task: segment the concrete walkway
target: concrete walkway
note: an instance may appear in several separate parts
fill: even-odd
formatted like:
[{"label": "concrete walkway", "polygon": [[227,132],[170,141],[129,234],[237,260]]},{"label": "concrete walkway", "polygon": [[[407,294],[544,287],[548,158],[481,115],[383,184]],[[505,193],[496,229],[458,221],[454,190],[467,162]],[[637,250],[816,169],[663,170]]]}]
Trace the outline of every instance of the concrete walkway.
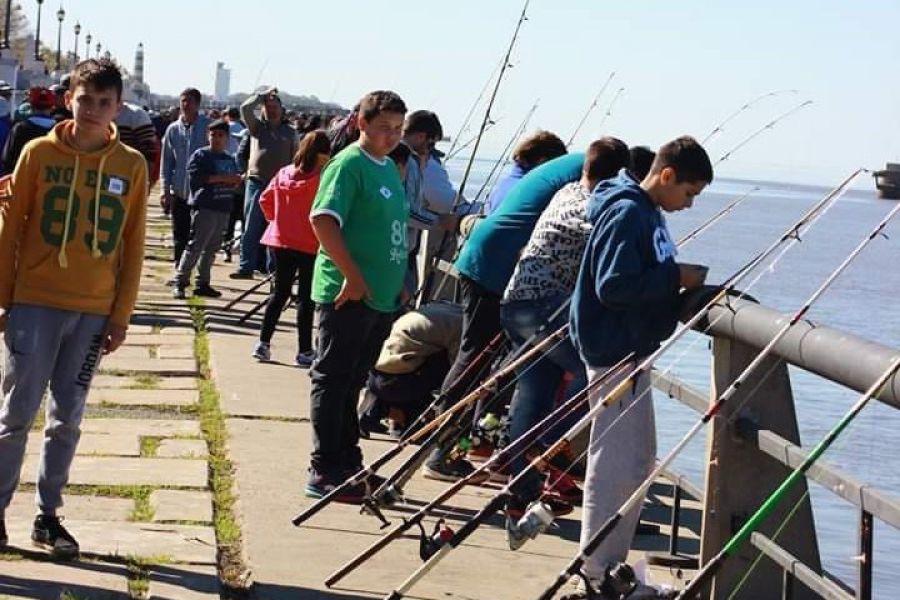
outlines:
[{"label": "concrete walkway", "polygon": [[[174,301],[163,283],[171,274],[161,215],[149,222],[148,255],[140,302],[126,346],[105,361],[94,385],[65,509],[66,523],[81,542],[84,559],[68,564],[49,563],[43,554],[27,550],[36,456],[34,442],[23,472],[23,485],[7,518],[13,547],[0,560],[0,598],[60,598],[65,590],[74,598],[144,597],[182,599],[249,596],[262,599],[381,598],[420,565],[417,539],[399,539],[331,591],[321,585],[326,576],[373,542],[379,534],[378,522],[351,506],[333,504],[298,529],[289,520],[311,502],[302,495],[310,445],[307,371],[294,367],[293,308],[286,311],[273,343],[273,363],[259,364],[249,356],[258,334],[259,314],[240,324],[239,318],[265,297],[266,286],[226,312],[224,304],[255,282],[228,280],[231,265],[216,265],[213,286],[224,292],[224,298],[203,303],[212,374],[228,433],[227,451],[233,470],[242,545],[237,564],[223,565],[214,528],[207,441],[198,419],[198,364],[193,354],[194,332],[188,301]],[[435,599],[534,599],[577,550],[580,517],[577,511],[558,521],[558,528],[512,553],[508,548],[499,514],[411,590],[413,597]],[[491,484],[468,488],[453,498],[441,513],[455,529],[500,489]],[[436,495],[444,486],[416,475],[407,486],[408,504],[385,513],[393,523]],[[654,494],[643,517],[667,530],[669,497]],[[696,553],[699,530],[697,515],[691,515],[682,526],[682,551]],[[665,550],[668,540],[660,535],[638,537],[636,550]],[[389,439],[374,439],[362,444],[369,461],[392,446]],[[220,584],[222,578],[232,585],[235,570],[243,574],[244,591]],[[671,573],[653,572],[657,581],[670,579]]]}]

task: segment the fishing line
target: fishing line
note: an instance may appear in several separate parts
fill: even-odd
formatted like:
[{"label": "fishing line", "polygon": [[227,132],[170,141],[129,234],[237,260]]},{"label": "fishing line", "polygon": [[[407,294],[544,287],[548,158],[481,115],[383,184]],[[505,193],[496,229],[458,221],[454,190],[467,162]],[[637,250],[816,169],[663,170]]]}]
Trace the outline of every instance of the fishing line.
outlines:
[{"label": "fishing line", "polygon": [[566,145],[567,148],[571,146],[574,140],[591,113],[597,105],[601,97],[614,77],[616,73],[612,71],[596,95],[571,135]]}]

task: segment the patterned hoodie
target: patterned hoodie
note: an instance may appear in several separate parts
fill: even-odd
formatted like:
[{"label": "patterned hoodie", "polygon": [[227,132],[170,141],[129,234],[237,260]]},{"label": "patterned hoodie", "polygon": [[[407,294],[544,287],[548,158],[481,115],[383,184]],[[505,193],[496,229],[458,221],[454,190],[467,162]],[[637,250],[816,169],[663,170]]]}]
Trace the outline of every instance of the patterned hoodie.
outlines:
[{"label": "patterned hoodie", "polygon": [[94,152],[80,152],[72,143],[74,120],[58,123],[48,135],[27,144],[12,176],[9,194],[0,205],[0,257],[0,307],[8,310],[12,304],[31,304],[93,314],[108,315],[112,323],[127,327],[136,298],[143,261],[147,190],[147,166],[142,154],[120,143],[114,124],[107,145]]}]

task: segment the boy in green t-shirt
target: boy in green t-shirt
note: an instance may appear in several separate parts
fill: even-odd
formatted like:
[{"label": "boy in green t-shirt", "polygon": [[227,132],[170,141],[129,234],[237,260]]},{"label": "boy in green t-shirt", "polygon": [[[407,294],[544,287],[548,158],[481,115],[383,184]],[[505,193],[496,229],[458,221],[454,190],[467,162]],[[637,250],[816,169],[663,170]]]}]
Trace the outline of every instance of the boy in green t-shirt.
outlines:
[{"label": "boy in green t-shirt", "polygon": [[[406,106],[398,95],[388,90],[368,93],[360,102],[359,118],[360,140],[339,153],[326,165],[310,215],[311,224],[321,246],[314,267],[312,298],[318,305],[318,343],[317,356],[310,370],[312,384],[310,393],[313,448],[309,478],[305,492],[309,497],[321,497],[362,467],[362,455],[358,443],[357,401],[368,372],[373,365],[390,330],[393,313],[400,307],[403,282],[407,264],[406,224],[408,216],[408,204],[397,167],[388,155],[400,141]],[[344,493],[337,501],[361,502],[366,491],[362,484]]]}]

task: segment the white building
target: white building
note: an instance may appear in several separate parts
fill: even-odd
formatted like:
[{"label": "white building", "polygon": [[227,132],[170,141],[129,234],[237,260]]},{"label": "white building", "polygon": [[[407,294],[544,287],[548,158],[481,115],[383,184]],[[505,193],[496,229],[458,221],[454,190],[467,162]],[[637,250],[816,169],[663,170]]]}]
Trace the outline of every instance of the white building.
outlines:
[{"label": "white building", "polygon": [[226,102],[230,92],[230,84],[231,70],[225,68],[223,62],[216,62],[216,70],[214,92],[214,97],[217,102]]}]

